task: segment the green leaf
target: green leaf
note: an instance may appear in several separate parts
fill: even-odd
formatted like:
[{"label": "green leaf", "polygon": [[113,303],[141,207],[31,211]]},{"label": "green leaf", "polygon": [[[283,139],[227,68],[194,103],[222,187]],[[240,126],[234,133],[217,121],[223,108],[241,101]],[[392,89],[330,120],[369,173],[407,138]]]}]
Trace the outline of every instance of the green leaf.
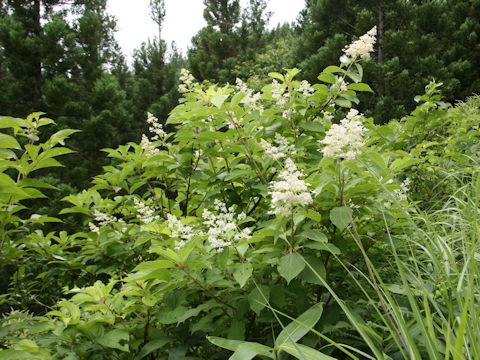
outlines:
[{"label": "green leaf", "polygon": [[274,350],[269,347],[258,343],[248,342],[244,342],[239,346],[235,352],[228,360],[249,360],[253,358],[258,355],[266,356],[272,359],[275,358],[271,351]]},{"label": "green leaf", "polygon": [[[323,262],[319,258],[312,256],[305,256],[305,261],[311,266],[306,266],[300,275],[300,278],[306,282],[319,285],[323,285],[322,279],[325,279],[326,271]],[[322,278],[320,280],[317,274]],[[315,272],[310,268],[312,267],[315,271]],[[330,245],[329,243],[324,245]]]},{"label": "green leaf", "polygon": [[337,66],[327,66],[323,71],[323,73],[343,73],[346,71]]},{"label": "green leaf", "polygon": [[301,256],[297,253],[289,253],[281,258],[278,264],[277,269],[280,275],[286,279],[288,283],[294,278],[301,273],[305,266],[305,264]]},{"label": "green leaf", "polygon": [[161,348],[165,345],[172,341],[168,338],[162,338],[160,339],[156,339],[151,341],[144,345],[140,351],[134,359],[135,360],[141,360],[155,351]]},{"label": "green leaf", "polygon": [[320,242],[327,243],[328,241],[327,236],[322,232],[318,230],[311,229],[307,229],[302,232],[301,235],[304,235],[309,239]]},{"label": "green leaf", "polygon": [[79,322],[80,318],[80,311],[79,307],[75,304],[69,301],[64,300],[58,304],[60,307],[64,308],[68,311],[69,315],[69,323],[73,325],[77,324]]},{"label": "green leaf", "polygon": [[338,98],[333,102],[338,105],[342,107],[350,108],[351,106],[352,105],[350,100],[347,100],[342,98]]},{"label": "green leaf", "polygon": [[11,136],[4,134],[0,134],[0,148],[8,149],[9,148],[19,149],[21,148],[19,144],[15,138]]},{"label": "green leaf", "polygon": [[305,122],[300,124],[299,126],[304,129],[309,131],[318,132],[324,132],[325,130],[325,128],[321,123],[317,122],[312,121],[308,122]]},{"label": "green leaf", "polygon": [[347,89],[352,90],[364,92],[369,92],[373,93],[374,92],[368,84],[362,83],[352,83],[354,84],[349,84],[347,87]]},{"label": "green leaf", "polygon": [[342,231],[349,225],[350,221],[350,219],[347,210],[343,207],[335,207],[337,208],[333,208],[330,212],[330,219],[335,226],[341,231]]},{"label": "green leaf", "polygon": [[322,73],[318,76],[318,80],[322,81],[327,83],[334,84],[336,83],[336,79],[334,75],[330,73]]},{"label": "green leaf", "polygon": [[310,308],[305,312],[299,316],[296,320],[291,322],[288,326],[286,326],[278,336],[275,342],[275,347],[277,348],[285,343],[295,343],[297,342],[313,328],[320,318],[322,314],[323,310],[323,303],[317,303]]},{"label": "green leaf", "polygon": [[233,273],[233,276],[238,283],[240,284],[240,287],[243,287],[252,274],[253,272],[253,268],[251,264],[247,262],[243,263],[239,263],[235,265]]},{"label": "green leaf", "polygon": [[[126,352],[129,352],[129,334],[127,330],[115,329],[105,334],[105,335],[97,340],[98,343],[106,347],[113,348]],[[125,342],[122,346],[121,342]]]},{"label": "green leaf", "polygon": [[212,142],[216,140],[226,140],[228,136],[226,133],[209,131],[207,131],[201,133],[197,135],[197,140],[201,142]]},{"label": "green leaf", "polygon": [[285,80],[283,75],[277,72],[272,72],[268,73],[268,75],[269,77],[277,79],[281,81],[282,82],[286,81]]},{"label": "green leaf", "polygon": [[284,351],[297,358],[301,360],[336,360],[335,358],[331,357],[320,352],[307,346],[300,344],[285,343],[280,346],[280,350]]},{"label": "green leaf", "polygon": [[420,162],[418,159],[410,158],[404,158],[400,159],[395,159],[390,166],[390,169],[396,172],[411,166],[419,163]]},{"label": "green leaf", "polygon": [[211,103],[215,105],[216,107],[220,109],[225,101],[229,96],[230,95],[218,95],[211,98]]},{"label": "green leaf", "polygon": [[212,336],[207,336],[207,339],[213,344],[217,346],[228,350],[235,351],[236,351],[241,344],[245,343],[245,341],[228,339]]},{"label": "green leaf", "polygon": [[0,116],[0,129],[7,128],[20,128],[22,125],[20,121],[12,117],[6,116]]},{"label": "green leaf", "polygon": [[64,145],[64,140],[72,134],[80,131],[76,130],[68,129],[64,129],[59,131],[52,135],[48,141],[52,147],[59,143],[63,145]]},{"label": "green leaf", "polygon": [[154,271],[160,269],[171,268],[176,266],[173,262],[166,260],[157,260],[155,261],[149,261],[142,263],[138,265],[134,268],[134,271]]},{"label": "green leaf", "polygon": [[249,303],[252,310],[259,315],[262,309],[264,308],[268,301],[270,296],[270,290],[267,286],[263,285],[257,287],[249,294],[248,299]]}]

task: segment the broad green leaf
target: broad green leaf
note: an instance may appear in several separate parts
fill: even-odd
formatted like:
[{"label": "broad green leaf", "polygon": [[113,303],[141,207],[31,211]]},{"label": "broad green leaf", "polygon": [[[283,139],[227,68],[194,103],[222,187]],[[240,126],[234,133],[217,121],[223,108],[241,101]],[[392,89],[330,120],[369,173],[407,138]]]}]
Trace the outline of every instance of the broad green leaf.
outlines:
[{"label": "broad green leaf", "polygon": [[52,147],[59,143],[64,146],[64,140],[74,133],[79,132],[78,130],[68,129],[64,129],[59,131],[52,135],[48,141]]},{"label": "broad green leaf", "polygon": [[69,301],[64,300],[58,304],[60,307],[64,308],[68,311],[69,317],[69,323],[73,325],[77,324],[79,322],[80,318],[80,311],[79,307],[75,304]]},{"label": "broad green leaf", "polygon": [[418,164],[420,162],[418,159],[410,158],[400,158],[402,159],[397,159],[390,164],[390,169],[394,171],[395,172],[397,172],[410,166]]},{"label": "broad green leaf", "polygon": [[276,349],[285,343],[296,343],[313,328],[320,318],[322,314],[323,310],[323,303],[317,303],[310,308],[302,314],[294,321],[284,328],[278,336],[275,342]]},{"label": "broad green leaf", "polygon": [[258,316],[263,308],[264,308],[268,301],[270,296],[270,290],[267,286],[263,285],[259,285],[261,286],[254,288],[252,292],[248,295],[248,300],[251,308]]},{"label": "broad green leaf", "polygon": [[226,133],[220,132],[207,131],[201,133],[197,135],[197,140],[201,142],[212,142],[216,140],[226,140],[228,136]]},{"label": "broad green leaf", "polygon": [[335,66],[327,66],[323,71],[323,73],[344,73],[345,71],[346,70],[339,68],[341,67]]},{"label": "broad green leaf", "polygon": [[323,132],[325,131],[325,127],[319,122],[309,121],[311,122],[305,122],[300,124],[299,126],[304,129],[309,131],[318,132]]},{"label": "broad green leaf", "polygon": [[134,271],[152,271],[160,269],[171,268],[176,266],[173,262],[166,260],[157,260],[155,261],[150,261],[142,263],[138,265],[134,268]]},{"label": "broad green leaf", "polygon": [[288,283],[294,278],[301,273],[305,266],[305,264],[300,255],[296,253],[289,253],[281,258],[278,264],[277,269],[280,275],[286,279]]},{"label": "broad green leaf", "polygon": [[211,98],[211,103],[215,105],[217,108],[221,108],[226,99],[230,96],[228,95],[218,95]]},{"label": "broad green leaf", "polygon": [[126,352],[129,352],[129,334],[127,330],[115,329],[107,333],[102,337],[96,340],[98,343],[106,347],[113,348]]},{"label": "broad green leaf", "polygon": [[[313,284],[322,285],[322,280],[325,279],[326,271],[323,263],[320,258],[313,256],[305,256],[305,261],[311,266],[306,266],[302,272],[299,277],[305,281]],[[318,278],[317,274],[323,278],[321,279]],[[321,244],[324,245],[332,245],[330,244]],[[312,267],[315,271],[315,272],[310,268]]]},{"label": "broad green leaf", "polygon": [[144,270],[138,271],[134,273],[129,274],[126,278],[125,281],[130,282],[142,280],[146,280],[153,279],[160,280],[166,282],[170,281],[171,277],[170,278],[170,273],[167,269],[161,268],[154,270]]},{"label": "broad green leaf", "polygon": [[330,73],[322,73],[318,76],[318,80],[332,84],[334,84],[336,83],[336,79],[334,75]]},{"label": "broad green leaf", "polygon": [[343,207],[335,207],[337,208],[333,208],[330,212],[330,219],[335,226],[341,231],[342,231],[349,225],[350,221],[350,219],[347,210]]},{"label": "broad green leaf", "polygon": [[22,123],[19,120],[12,117],[6,116],[0,116],[0,129],[7,128],[18,128],[22,127]]},{"label": "broad green leaf", "polygon": [[0,148],[8,149],[10,148],[19,149],[21,148],[20,145],[15,138],[9,135],[3,134],[0,133]]},{"label": "broad green leaf", "polygon": [[253,268],[251,264],[247,262],[243,262],[245,263],[239,263],[235,265],[233,273],[233,276],[238,283],[240,284],[240,287],[243,287],[252,274],[253,270]]},{"label": "broad green leaf", "polygon": [[163,347],[172,340],[168,338],[160,338],[162,339],[157,339],[150,341],[146,344],[145,344],[137,355],[134,359],[135,360],[140,360]]},{"label": "broad green leaf", "polygon": [[349,84],[347,87],[347,89],[352,90],[364,92],[374,92],[368,84],[362,83],[352,83],[354,84]]},{"label": "broad green leaf", "polygon": [[285,80],[283,75],[277,72],[272,72],[268,73],[268,75],[269,77],[277,79],[281,81],[282,82],[286,81]]},{"label": "broad green leaf", "polygon": [[305,230],[300,234],[305,236],[309,239],[320,242],[327,243],[328,241],[327,236],[322,232],[318,230],[312,229],[309,229]]},{"label": "broad green leaf", "polygon": [[281,350],[286,352],[300,360],[336,360],[335,358],[331,357],[320,352],[307,346],[300,344],[285,343],[280,346]]}]

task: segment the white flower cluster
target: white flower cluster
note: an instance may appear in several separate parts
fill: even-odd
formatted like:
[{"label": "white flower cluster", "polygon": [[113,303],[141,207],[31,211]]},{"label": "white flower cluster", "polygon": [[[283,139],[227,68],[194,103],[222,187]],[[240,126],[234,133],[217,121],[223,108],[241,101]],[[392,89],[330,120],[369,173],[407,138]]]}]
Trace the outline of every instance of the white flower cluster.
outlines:
[{"label": "white flower cluster", "polygon": [[284,92],[284,90],[281,85],[275,78],[272,83],[273,88],[272,93],[272,98],[276,101],[276,105],[280,107],[285,107],[288,102],[290,98],[290,94],[288,92]]},{"label": "white flower cluster", "polygon": [[168,227],[171,232],[171,237],[181,239],[180,241],[175,241],[175,250],[178,250],[184,247],[189,240],[195,235],[193,228],[190,226],[183,225],[180,220],[179,220],[173,215],[167,213],[167,221]]},{"label": "white flower cluster", "polygon": [[303,206],[311,204],[313,200],[304,180],[299,179],[304,176],[291,159],[287,158],[285,162],[285,168],[278,174],[280,180],[272,183],[271,186],[272,191],[268,193],[272,196],[272,200],[271,204],[272,208],[271,214],[279,214],[283,216],[290,216],[293,212],[293,208],[298,205]]},{"label": "white flower cluster", "polygon": [[251,228],[245,228],[242,230],[238,229],[237,221],[243,221],[246,217],[245,213],[238,214],[236,221],[233,206],[227,209],[226,205],[218,200],[215,200],[214,207],[216,214],[206,209],[204,209],[202,216],[205,220],[203,224],[208,227],[207,235],[210,245],[220,253],[224,250],[224,247],[232,245],[232,242],[238,242],[244,239],[251,239]]},{"label": "white flower cluster", "polygon": [[260,110],[260,106],[257,105],[257,103],[261,97],[261,93],[256,93],[254,94],[253,90],[249,88],[248,87],[241,79],[237,78],[236,81],[236,86],[237,92],[235,93],[243,93],[247,95],[240,101],[240,102],[248,107],[250,107],[255,110]]},{"label": "white flower cluster", "polygon": [[227,114],[228,118],[226,122],[226,125],[228,125],[229,129],[235,129],[240,127],[241,125],[241,123],[240,123],[242,119],[239,120],[235,115],[236,114],[232,111],[227,111]]},{"label": "white flower cluster", "polygon": [[180,92],[184,93],[189,91],[188,87],[193,84],[195,79],[194,78],[192,74],[187,70],[183,68],[182,70],[181,68],[181,75],[178,79],[183,83],[181,84],[180,84],[178,88],[179,92]]},{"label": "white flower cluster", "polygon": [[298,92],[302,93],[305,98],[312,96],[315,92],[315,91],[309,82],[305,80],[303,80],[298,89]]},{"label": "white flower cluster", "polygon": [[292,155],[296,154],[295,146],[289,143],[288,139],[287,139],[276,132],[274,140],[275,146],[262,138],[260,144],[265,150],[264,154],[269,157],[277,161],[282,158]]},{"label": "white flower cluster", "polygon": [[203,156],[203,151],[200,149],[198,149],[194,151],[194,163],[198,163],[196,162],[200,161],[202,154]]},{"label": "white flower cluster", "polygon": [[159,215],[155,215],[155,208],[147,205],[141,201],[135,198],[134,199],[134,206],[138,214],[137,213],[137,218],[138,218],[145,224],[149,224],[157,220],[159,220],[160,216]]},{"label": "white flower cluster", "polygon": [[[94,220],[99,223],[98,224],[101,228],[101,226],[105,226],[118,221],[118,220],[115,216],[110,216],[95,209],[93,211]],[[99,234],[100,230],[98,226],[91,222],[88,223],[88,224],[90,231],[95,232]]]},{"label": "white flower cluster", "polygon": [[283,118],[288,120],[291,121],[292,119],[292,115],[296,113],[296,111],[294,107],[292,105],[290,108],[283,111],[282,116]]},{"label": "white flower cluster", "polygon": [[348,83],[349,82],[345,82],[343,78],[339,78],[335,84],[335,86],[339,88],[341,91],[345,91],[349,89],[347,87]]},{"label": "white flower cluster", "polygon": [[330,157],[341,158],[349,160],[354,158],[358,155],[363,144],[363,133],[365,130],[360,120],[362,116],[357,110],[351,108],[345,119],[341,120],[341,124],[335,124],[328,130],[324,139],[318,142],[322,144],[326,145],[321,151],[325,157]]},{"label": "white flower cluster", "polygon": [[370,60],[370,54],[374,49],[374,45],[376,41],[376,36],[377,30],[375,25],[370,31],[360,37],[360,38],[344,48],[343,50],[345,54],[339,59],[343,63],[349,63],[355,59],[359,57],[365,60]]},{"label": "white flower cluster", "polygon": [[409,192],[410,188],[411,181],[410,178],[406,178],[402,183],[401,182],[400,189],[395,189],[394,192],[398,199],[402,201],[403,200],[407,201],[407,193]]},{"label": "white flower cluster", "polygon": [[158,118],[157,118],[152,114],[148,112],[147,115],[147,123],[150,124],[149,131],[156,135],[151,139],[155,141],[157,140],[164,139],[166,135],[165,131],[163,129],[162,124],[160,124]]},{"label": "white flower cluster", "polygon": [[142,134],[142,139],[140,144],[143,150],[146,152],[147,156],[147,157],[151,157],[160,153],[160,150],[155,147],[145,134]]},{"label": "white flower cluster", "polygon": [[334,118],[334,115],[330,112],[322,111],[321,114],[323,118],[324,119],[330,121]]}]

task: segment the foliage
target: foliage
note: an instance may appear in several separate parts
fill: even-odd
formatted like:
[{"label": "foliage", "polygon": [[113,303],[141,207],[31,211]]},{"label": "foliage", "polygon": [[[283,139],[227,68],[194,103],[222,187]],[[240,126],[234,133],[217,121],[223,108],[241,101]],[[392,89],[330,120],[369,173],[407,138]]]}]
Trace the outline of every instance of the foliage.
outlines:
[{"label": "foliage", "polygon": [[[148,113],[149,136],[143,134],[141,142],[104,149],[112,161],[86,191],[63,198],[69,205],[60,212],[83,217],[83,230],[72,234],[64,232],[46,234],[34,226],[52,220],[42,215],[22,219],[25,202],[47,184],[29,176],[42,167],[60,165],[53,157],[71,151],[58,145],[74,130],[63,130],[37,146],[37,127],[53,122],[35,113],[25,120],[3,117],[6,131],[1,134],[2,174],[2,257],[11,264],[9,292],[0,299],[12,309],[0,322],[0,359],[147,359],[269,358],[274,359],[372,359],[477,358],[476,312],[478,306],[477,261],[478,175],[472,170],[477,162],[477,131],[480,120],[477,97],[455,107],[443,102],[437,83],[430,83],[410,117],[380,127],[352,107],[359,103],[358,93],[373,91],[362,79],[369,46],[359,46],[354,56],[322,70],[315,85],[299,80],[300,69],[271,72],[260,92],[239,81],[235,85],[199,84],[187,70],[181,70],[180,104],[172,110],[166,124]],[[441,177],[457,163],[465,177]],[[439,207],[430,194],[436,181]],[[437,212],[423,216],[420,210],[432,208]],[[466,184],[462,191],[452,192],[460,184]],[[25,145],[14,136],[28,139]]]}]

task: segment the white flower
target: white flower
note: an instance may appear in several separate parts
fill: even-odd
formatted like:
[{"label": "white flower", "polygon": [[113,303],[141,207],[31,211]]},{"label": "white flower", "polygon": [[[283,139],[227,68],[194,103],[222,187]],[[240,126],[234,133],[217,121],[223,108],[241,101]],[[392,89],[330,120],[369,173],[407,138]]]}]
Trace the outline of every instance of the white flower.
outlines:
[{"label": "white flower", "polygon": [[[99,227],[106,226],[113,223],[118,222],[117,218],[113,216],[110,216],[97,210],[98,209],[93,209],[92,213],[95,221],[98,222]],[[99,234],[100,230],[98,226],[91,222],[88,223],[88,224],[90,231],[95,232]]]},{"label": "white flower", "polygon": [[300,179],[303,175],[303,173],[297,169],[293,161],[288,157],[285,162],[285,168],[280,172],[279,176],[280,180],[273,182],[270,187],[271,187],[272,191],[268,193],[272,196],[272,200],[271,204],[272,210],[270,213],[275,214],[279,214],[285,216],[290,216],[293,212],[293,208],[296,206],[305,206],[311,204],[313,200],[305,182],[306,181]]},{"label": "white flower", "polygon": [[165,131],[163,129],[162,124],[160,124],[158,118],[157,118],[152,114],[148,112],[147,115],[147,121],[150,125],[149,130],[150,132],[155,134],[155,136],[151,138],[155,141],[157,140],[164,139],[166,135]]},{"label": "white flower", "polygon": [[323,119],[331,121],[334,117],[334,115],[330,112],[328,112],[322,111],[322,115]]},{"label": "white flower", "polygon": [[265,155],[275,160],[278,160],[285,157],[296,154],[295,146],[290,144],[289,141],[278,133],[275,134],[274,142],[276,146],[261,138],[261,145],[265,151]]},{"label": "white flower", "polygon": [[315,92],[315,91],[309,82],[305,80],[303,80],[298,89],[298,92],[302,93],[305,98],[312,96]]},{"label": "white flower", "polygon": [[99,227],[94,224],[95,223],[89,222],[88,225],[91,232],[94,232],[98,234],[100,233],[100,231]]},{"label": "white flower", "polygon": [[398,199],[401,200],[407,200],[407,195],[410,190],[410,186],[411,182],[410,178],[407,178],[401,183],[400,188],[401,189],[395,189],[394,192]]},{"label": "white flower", "polygon": [[335,124],[328,130],[324,139],[318,142],[322,144],[326,145],[321,151],[325,157],[331,157],[347,159],[347,160],[355,158],[360,153],[360,149],[363,145],[363,133],[365,129],[362,125],[361,121],[359,120],[362,116],[357,110],[351,109],[344,120],[341,120],[341,125]]},{"label": "white flower", "polygon": [[224,247],[231,246],[233,242],[238,242],[244,239],[251,239],[251,231],[248,227],[242,230],[238,229],[237,221],[243,221],[247,216],[243,213],[238,215],[237,219],[235,219],[235,215],[233,207],[227,209],[225,204],[215,199],[214,206],[216,214],[206,209],[204,209],[202,216],[204,220],[203,224],[207,226],[208,229],[207,234],[210,245],[220,253],[224,250]]},{"label": "white flower", "polygon": [[181,75],[178,79],[183,83],[181,84],[180,84],[178,88],[179,92],[183,92],[184,93],[189,91],[189,87],[193,84],[195,79],[194,78],[189,71],[185,69],[181,69]]},{"label": "white flower", "polygon": [[290,95],[287,91],[285,94],[282,84],[278,83],[278,81],[274,79],[272,83],[273,88],[272,93],[272,99],[276,100],[276,105],[280,107],[285,107],[285,106],[288,102],[290,98]]},{"label": "white flower", "polygon": [[376,41],[376,34],[377,30],[375,25],[372,29],[355,41],[343,49],[346,57],[340,57],[342,63],[349,63],[358,57],[366,60],[370,60],[370,54],[374,49],[373,47]]},{"label": "white flower", "polygon": [[147,157],[151,157],[160,153],[159,149],[156,148],[151,142],[145,134],[142,134],[142,140],[140,144],[145,153],[146,153]]},{"label": "white flower", "polygon": [[295,109],[292,105],[289,109],[283,111],[282,116],[284,118],[288,120],[290,120],[292,119],[292,115],[297,112],[296,111]]},{"label": "white flower", "polygon": [[178,220],[175,216],[171,214],[167,214],[167,223],[168,227],[171,231],[171,237],[180,239],[179,241],[175,240],[175,250],[178,250],[184,247],[189,240],[195,235],[193,228],[189,226],[183,225],[180,220]]},{"label": "white flower", "polygon": [[339,78],[335,84],[335,86],[339,88],[342,91],[347,91],[348,89],[347,87],[348,83],[344,81],[344,79],[343,78]]},{"label": "white flower", "polygon": [[248,107],[250,107],[254,110],[260,110],[260,106],[257,105],[257,103],[260,99],[261,95],[261,93],[256,93],[254,94],[253,90],[248,88],[248,87],[241,79],[237,78],[236,81],[236,89],[237,89],[236,93],[242,93],[246,94],[244,98],[239,102],[243,104],[244,104]]},{"label": "white flower", "polygon": [[138,214],[137,213],[137,218],[138,218],[145,224],[149,224],[159,219],[160,217],[159,215],[155,215],[155,211],[156,211],[154,207],[149,206],[135,198],[134,199],[134,206]]}]

